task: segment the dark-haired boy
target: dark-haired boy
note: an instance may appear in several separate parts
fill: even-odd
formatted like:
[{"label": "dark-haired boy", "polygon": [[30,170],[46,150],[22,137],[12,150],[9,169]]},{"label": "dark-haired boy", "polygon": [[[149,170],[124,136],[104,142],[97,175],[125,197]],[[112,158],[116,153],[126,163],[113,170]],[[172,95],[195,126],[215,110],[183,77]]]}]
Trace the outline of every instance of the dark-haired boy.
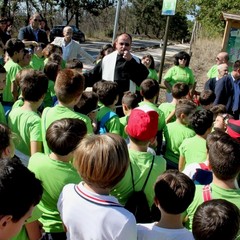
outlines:
[{"label": "dark-haired boy", "polygon": [[207,109],[205,110],[210,110],[213,105],[213,103],[215,99],[216,96],[214,92],[210,90],[204,90],[200,93],[199,100],[200,104],[200,108]]},{"label": "dark-haired boy", "polygon": [[179,148],[180,155],[179,159],[179,163],[178,167],[179,171],[183,171],[183,170],[188,164],[193,163],[199,163],[205,161],[207,157],[206,139],[208,134],[210,133],[212,129],[213,119],[213,114],[210,110],[206,110],[204,109],[202,110],[197,110],[190,118],[190,125],[194,131],[195,131],[196,135],[190,138],[185,139],[182,143]]},{"label": "dark-haired boy", "polygon": [[119,94],[118,84],[116,82],[110,81],[102,81],[98,83],[96,88],[96,92],[99,98],[100,106],[99,110],[97,114],[97,121],[100,135],[101,134],[107,132],[115,133],[116,134],[120,135],[121,131],[120,130],[120,123],[118,115],[114,112],[116,103],[118,102]]},{"label": "dark-haired boy", "polygon": [[43,224],[43,228],[45,232],[45,236],[43,239],[54,239],[62,240],[66,239],[66,235],[57,207],[58,198],[64,186],[69,183],[78,183],[80,179],[79,175],[71,163],[73,156],[73,152],[87,132],[86,124],[81,119],[67,118],[63,118],[65,119],[58,120],[52,123],[47,130],[46,135],[46,140],[51,152],[49,155],[38,153],[34,154],[30,159],[28,168],[35,173],[36,177],[42,181],[44,190],[42,198],[38,206],[43,213],[39,221]]},{"label": "dark-haired boy", "polygon": [[209,164],[212,170],[213,174],[213,180],[211,184],[206,186],[202,186],[200,185],[196,186],[196,190],[194,199],[186,211],[188,228],[191,229],[192,227],[192,222],[194,214],[197,208],[202,202],[213,199],[224,199],[235,204],[240,209],[240,190],[236,180],[240,170],[240,163],[239,159],[240,151],[240,144],[236,140],[231,138],[228,134],[224,133],[223,132],[223,136],[211,145],[209,151]]},{"label": "dark-haired boy", "polygon": [[154,200],[155,204],[159,209],[161,213],[161,219],[157,222],[146,224],[138,224],[138,240],[147,240],[149,239],[154,240],[162,239],[175,240],[194,240],[192,233],[183,226],[182,222],[182,218],[181,214],[185,211],[192,201],[194,196],[195,190],[195,186],[191,179],[182,173],[176,170],[169,170],[164,173],[160,175],[156,181],[154,188],[155,194]]},{"label": "dark-haired boy", "polygon": [[39,43],[37,47],[36,45],[34,48],[34,52],[31,57],[30,66],[35,70],[43,70],[44,68],[44,59],[45,59],[43,55],[43,52],[42,52],[45,46],[45,44],[43,43]]},{"label": "dark-haired boy", "polygon": [[112,195],[116,196],[121,204],[125,205],[127,201],[133,192],[132,179],[133,178],[135,192],[141,190],[149,172],[152,163],[154,163],[144,190],[150,209],[153,204],[154,192],[152,187],[158,176],[166,170],[166,161],[160,156],[155,156],[150,152],[148,152],[148,147],[151,142],[155,141],[158,128],[158,113],[147,106],[142,107],[137,107],[132,110],[128,120],[128,123],[125,129],[128,135],[130,140],[129,146],[129,150],[130,162],[132,167],[133,173],[133,177],[131,174],[130,165],[123,179],[119,182],[111,193]]},{"label": "dark-haired boy", "polygon": [[35,206],[39,203],[43,192],[42,186],[40,181],[17,159],[0,159],[0,200],[0,239],[6,240],[11,239],[18,234],[27,220],[31,216]]},{"label": "dark-haired boy", "polygon": [[6,86],[3,92],[3,101],[7,104],[13,104],[13,102],[17,100],[18,96],[17,85],[15,81],[15,77],[17,73],[18,72],[22,69],[19,63],[23,58],[24,50],[25,46],[23,42],[22,41],[18,39],[12,38],[7,41],[5,46],[9,59],[4,66],[6,70],[7,74],[6,79]]},{"label": "dark-haired boy", "polygon": [[197,209],[194,216],[193,223],[193,227],[192,231],[195,240],[203,240],[224,239],[228,239],[230,240],[239,239],[238,233],[240,224],[240,212],[237,206],[228,201],[221,199],[216,199],[208,201],[201,204]]},{"label": "dark-haired boy", "polygon": [[121,136],[125,139],[129,138],[128,137],[127,133],[125,132],[125,128],[127,124],[128,119],[132,109],[137,108],[139,103],[139,99],[137,95],[138,94],[133,93],[129,91],[128,91],[126,92],[125,92],[122,98],[122,106],[123,112],[125,116],[122,117],[118,120],[120,120],[121,128]]},{"label": "dark-haired boy", "polygon": [[85,115],[74,111],[74,106],[78,103],[84,88],[84,77],[79,73],[75,70],[68,69],[64,69],[59,72],[57,76],[54,88],[57,97],[59,102],[60,103],[51,108],[49,107],[45,108],[42,114],[41,124],[44,149],[45,154],[50,153],[47,143],[45,139],[47,129],[51,123],[57,120],[64,118],[77,118],[84,121],[87,127],[88,134],[93,132],[91,124],[91,120]]},{"label": "dark-haired boy", "polygon": [[45,95],[47,91],[48,84],[48,80],[44,73],[30,69],[29,68],[24,76],[20,81],[20,87],[24,101],[23,106],[15,108],[9,113],[8,124],[11,129],[18,137],[14,141],[16,148],[16,154],[24,163],[26,165],[28,164],[28,160],[31,155],[36,152],[41,152],[42,150],[41,122],[41,119],[37,111],[37,110],[42,103]]},{"label": "dark-haired boy", "polygon": [[168,168],[171,168],[178,169],[179,155],[180,155],[179,150],[180,145],[182,144],[183,140],[187,138],[192,137],[196,134],[195,133],[192,129],[188,127],[189,125],[189,116],[194,113],[196,109],[196,105],[192,102],[191,101],[186,99],[182,99],[177,103],[175,112],[176,118],[177,118],[175,122],[169,123],[168,123],[164,129],[164,133],[166,144],[166,150],[164,154],[165,159],[167,160]]},{"label": "dark-haired boy", "polygon": [[166,125],[164,115],[162,111],[157,107],[155,103],[157,98],[158,98],[160,88],[158,82],[152,79],[147,79],[143,81],[140,86],[140,94],[142,95],[143,99],[143,101],[139,103],[139,107],[146,106],[157,112],[158,116],[158,123],[157,142],[157,154],[160,154],[162,143],[162,134],[163,130]]}]

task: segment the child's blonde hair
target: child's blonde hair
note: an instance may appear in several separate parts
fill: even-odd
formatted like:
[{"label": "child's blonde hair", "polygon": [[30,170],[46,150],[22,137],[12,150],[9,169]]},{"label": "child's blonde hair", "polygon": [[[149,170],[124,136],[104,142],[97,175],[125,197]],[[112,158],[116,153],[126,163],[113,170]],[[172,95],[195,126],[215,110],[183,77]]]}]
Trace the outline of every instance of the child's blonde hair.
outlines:
[{"label": "child's blonde hair", "polygon": [[74,165],[85,182],[90,185],[101,188],[113,188],[123,177],[128,167],[129,161],[128,149],[125,140],[119,136],[115,134],[108,133],[103,135],[90,135],[85,137],[81,142],[77,148],[74,154]]}]

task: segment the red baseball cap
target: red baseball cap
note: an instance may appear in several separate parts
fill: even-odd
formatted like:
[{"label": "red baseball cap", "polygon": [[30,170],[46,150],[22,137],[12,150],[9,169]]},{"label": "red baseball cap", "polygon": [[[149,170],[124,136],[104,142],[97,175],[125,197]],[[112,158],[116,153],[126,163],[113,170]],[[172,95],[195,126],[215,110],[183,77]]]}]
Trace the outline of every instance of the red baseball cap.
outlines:
[{"label": "red baseball cap", "polygon": [[227,132],[231,137],[236,139],[240,138],[240,120],[229,119],[227,126]]}]

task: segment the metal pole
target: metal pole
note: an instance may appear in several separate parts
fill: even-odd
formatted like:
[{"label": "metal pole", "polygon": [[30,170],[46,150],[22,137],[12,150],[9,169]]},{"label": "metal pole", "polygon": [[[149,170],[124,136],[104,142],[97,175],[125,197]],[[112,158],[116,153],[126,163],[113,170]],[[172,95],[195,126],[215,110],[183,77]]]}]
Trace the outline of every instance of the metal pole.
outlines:
[{"label": "metal pole", "polygon": [[113,36],[112,40],[112,44],[113,44],[116,38],[117,33],[118,29],[118,24],[120,12],[121,6],[121,0],[118,0],[118,2],[116,12],[114,26]]},{"label": "metal pole", "polygon": [[161,83],[162,75],[164,63],[165,57],[167,46],[168,36],[169,28],[170,16],[167,16],[167,18],[165,30],[164,40],[162,52],[160,65],[159,72],[159,80],[158,80],[161,85]]}]

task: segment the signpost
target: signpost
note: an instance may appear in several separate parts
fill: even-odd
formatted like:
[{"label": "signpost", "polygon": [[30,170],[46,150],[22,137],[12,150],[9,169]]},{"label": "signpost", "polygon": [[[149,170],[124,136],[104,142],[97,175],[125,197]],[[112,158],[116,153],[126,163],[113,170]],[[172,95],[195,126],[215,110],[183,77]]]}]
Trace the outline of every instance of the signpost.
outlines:
[{"label": "signpost", "polygon": [[162,15],[166,15],[167,17],[166,25],[165,30],[164,40],[162,52],[160,64],[159,73],[159,83],[161,83],[163,69],[165,58],[166,51],[168,38],[168,32],[169,28],[170,16],[176,15],[175,14],[177,0],[164,0],[163,2]]}]

